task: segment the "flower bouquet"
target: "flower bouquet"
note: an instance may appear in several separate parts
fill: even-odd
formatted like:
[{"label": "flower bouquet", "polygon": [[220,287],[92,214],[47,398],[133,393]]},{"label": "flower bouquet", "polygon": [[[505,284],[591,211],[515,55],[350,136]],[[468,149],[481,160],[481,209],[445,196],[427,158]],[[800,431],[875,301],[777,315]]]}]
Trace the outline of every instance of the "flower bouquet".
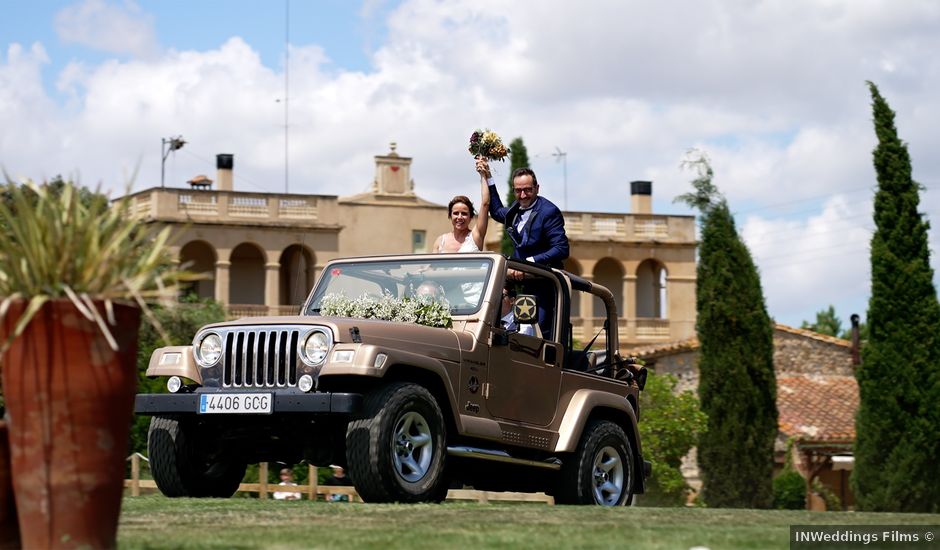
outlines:
[{"label": "flower bouquet", "polygon": [[508,148],[503,144],[501,139],[496,133],[489,129],[481,130],[477,129],[471,134],[468,150],[475,157],[479,156],[489,160],[494,160],[503,161],[508,156],[509,152]]},{"label": "flower bouquet", "polygon": [[326,294],[322,300],[320,314],[326,316],[384,320],[405,323],[413,323],[432,327],[449,328],[453,325],[449,304],[445,301],[437,301],[425,296],[414,298],[396,298],[386,293],[380,297],[363,295],[356,299],[351,299],[341,294]]}]

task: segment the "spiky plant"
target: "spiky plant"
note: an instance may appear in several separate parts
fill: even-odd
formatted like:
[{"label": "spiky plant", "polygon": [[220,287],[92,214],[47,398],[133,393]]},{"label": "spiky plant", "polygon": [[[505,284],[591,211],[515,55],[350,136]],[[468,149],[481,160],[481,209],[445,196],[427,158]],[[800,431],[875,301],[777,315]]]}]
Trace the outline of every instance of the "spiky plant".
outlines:
[{"label": "spiky plant", "polygon": [[[54,192],[47,186],[28,181],[21,185],[7,183],[8,204],[0,203],[0,317],[4,317],[15,300],[28,300],[28,304],[3,347],[20,335],[43,305],[51,300],[68,298],[87,319],[96,323],[113,349],[118,347],[109,327],[114,325],[113,306],[114,302],[137,303],[151,322],[159,326],[146,304],[148,300],[174,296],[177,284],[185,274],[173,266],[168,251],[170,234],[168,227],[154,235],[130,216],[130,200],[126,197],[111,205],[107,200],[81,200],[79,187],[69,181]],[[103,300],[106,320],[94,305],[95,300]]]}]

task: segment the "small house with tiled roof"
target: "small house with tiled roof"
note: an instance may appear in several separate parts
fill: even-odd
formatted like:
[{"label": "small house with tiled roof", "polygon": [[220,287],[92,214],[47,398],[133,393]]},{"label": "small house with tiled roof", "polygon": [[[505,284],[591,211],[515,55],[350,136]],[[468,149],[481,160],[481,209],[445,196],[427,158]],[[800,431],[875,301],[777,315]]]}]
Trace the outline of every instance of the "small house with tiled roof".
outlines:
[{"label": "small house with tiled roof", "polygon": [[781,443],[785,446],[787,441],[793,441],[794,463],[811,486],[813,480],[817,479],[840,499],[843,507],[848,508],[854,506],[854,497],[851,492],[848,478],[853,463],[852,456],[855,433],[855,415],[859,405],[858,385],[854,376],[832,375],[798,375],[777,378],[777,402]]},{"label": "small house with tiled roof", "polygon": [[[779,416],[779,432],[776,456],[777,467],[782,467],[786,458],[787,441],[793,441],[794,462],[807,481],[808,488],[816,478],[841,500],[843,507],[851,507],[854,501],[848,482],[855,431],[854,421],[859,402],[857,383],[854,376],[854,362],[857,357],[849,341],[777,323],[774,328],[774,364],[777,381],[777,404]],[[643,359],[654,373],[672,373],[679,381],[677,390],[697,390],[699,379],[698,361],[699,341],[694,337],[685,340],[629,349],[629,353]],[[683,465],[683,471],[693,488],[698,489],[700,485],[693,451]],[[819,499],[809,499],[808,506],[820,507]]]}]

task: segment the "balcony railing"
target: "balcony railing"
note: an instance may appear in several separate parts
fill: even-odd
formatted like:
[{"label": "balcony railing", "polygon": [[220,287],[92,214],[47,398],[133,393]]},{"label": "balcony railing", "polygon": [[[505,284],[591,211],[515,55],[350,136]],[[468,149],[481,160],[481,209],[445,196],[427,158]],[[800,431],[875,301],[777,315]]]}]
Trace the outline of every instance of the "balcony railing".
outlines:
[{"label": "balcony railing", "polygon": [[[695,335],[694,320],[680,321],[656,318],[645,318],[629,319],[619,318],[618,323],[618,332],[621,346],[625,345],[673,341],[686,339]],[[593,317],[587,318],[575,317],[571,319],[572,325],[573,338],[583,346],[598,333],[604,322],[604,317]],[[605,334],[601,333],[596,342],[603,343]]]},{"label": "balcony railing", "polygon": [[300,314],[300,306],[288,305],[271,306],[251,304],[233,304],[226,307],[227,318],[232,319],[236,319],[244,317],[273,316],[291,316]]},{"label": "balcony railing", "polygon": [[[647,242],[651,241],[694,245],[695,241],[694,216],[679,216],[644,214],[615,214],[576,212],[564,212],[566,234],[570,240],[577,242],[605,241],[626,242]],[[494,246],[501,240],[501,231],[489,231],[487,238],[487,243]]]},{"label": "balcony railing", "polygon": [[189,220],[212,219],[220,221],[234,221],[250,219],[256,222],[267,220],[274,221],[335,222],[335,220],[324,220],[320,213],[333,211],[337,201],[335,196],[235,192],[231,191],[198,191],[185,189],[161,188],[139,192],[131,196],[131,213],[134,217],[167,220]]},{"label": "balcony railing", "polygon": [[565,226],[569,239],[587,241],[595,240],[634,241],[686,242],[695,243],[694,217],[644,214],[614,214],[575,212],[565,212]]}]

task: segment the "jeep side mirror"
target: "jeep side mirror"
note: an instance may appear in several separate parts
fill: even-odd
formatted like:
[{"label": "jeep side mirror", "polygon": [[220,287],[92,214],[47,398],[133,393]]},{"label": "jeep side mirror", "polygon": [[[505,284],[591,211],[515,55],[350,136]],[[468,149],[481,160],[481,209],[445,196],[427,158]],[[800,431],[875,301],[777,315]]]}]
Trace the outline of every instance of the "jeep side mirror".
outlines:
[{"label": "jeep side mirror", "polygon": [[615,375],[616,379],[628,382],[635,381],[638,387],[641,391],[644,389],[648,375],[648,371],[641,361],[634,357],[628,357],[626,358],[618,358],[618,363],[620,367]]}]

